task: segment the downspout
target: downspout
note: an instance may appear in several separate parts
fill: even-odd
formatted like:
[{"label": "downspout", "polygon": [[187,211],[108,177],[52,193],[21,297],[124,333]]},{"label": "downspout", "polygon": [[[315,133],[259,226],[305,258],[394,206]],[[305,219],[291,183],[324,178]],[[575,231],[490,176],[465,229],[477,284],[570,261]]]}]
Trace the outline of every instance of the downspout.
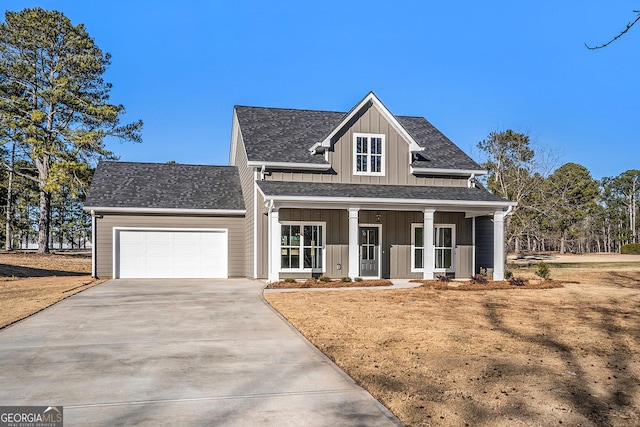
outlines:
[{"label": "downspout", "polygon": [[263,164],[260,171],[260,180],[263,181],[264,181],[265,177],[266,166],[267,165]]},{"label": "downspout", "polygon": [[469,178],[468,181],[468,188],[474,188],[476,187],[475,182],[475,174],[472,173]]},{"label": "downspout", "polygon": [[96,223],[97,225],[96,219],[95,210],[91,210],[90,213],[91,213],[92,223],[92,277],[96,279],[96,272],[97,268],[96,263]]},{"label": "downspout", "polygon": [[513,212],[513,205],[510,205],[505,213],[504,212],[504,217],[506,217],[512,214]]}]

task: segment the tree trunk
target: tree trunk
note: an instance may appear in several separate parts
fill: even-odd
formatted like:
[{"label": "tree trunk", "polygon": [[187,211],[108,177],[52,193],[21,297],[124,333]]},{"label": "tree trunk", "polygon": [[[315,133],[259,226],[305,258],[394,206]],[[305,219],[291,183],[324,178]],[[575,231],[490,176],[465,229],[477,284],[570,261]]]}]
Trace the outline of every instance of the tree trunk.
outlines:
[{"label": "tree trunk", "polygon": [[638,243],[638,238],[636,226],[636,206],[637,202],[636,195],[636,181],[634,178],[632,181],[632,186],[631,209],[631,217],[630,219],[631,223],[632,239],[632,243]]},{"label": "tree trunk", "polygon": [[39,253],[45,254],[50,252],[49,247],[51,212],[51,193],[46,190],[47,180],[49,175],[50,159],[50,155],[46,154],[40,158],[36,159],[35,162],[38,172],[38,183],[40,200],[39,205],[40,212],[39,213],[38,249]]},{"label": "tree trunk", "polygon": [[11,169],[9,173],[7,191],[6,218],[6,228],[5,233],[6,237],[5,248],[8,252],[12,250],[12,228],[11,230],[12,222],[12,203],[13,183],[13,179],[14,175],[13,171],[15,159],[15,142],[12,146],[11,162],[10,165]]},{"label": "tree trunk", "polygon": [[561,233],[560,242],[560,254],[565,254],[566,250],[565,245],[566,235],[566,231],[563,230]]},{"label": "tree trunk", "polygon": [[39,220],[38,245],[38,253],[45,254],[50,252],[49,245],[50,218],[51,216],[51,194],[41,188],[40,193],[40,198],[39,209],[40,207]]}]

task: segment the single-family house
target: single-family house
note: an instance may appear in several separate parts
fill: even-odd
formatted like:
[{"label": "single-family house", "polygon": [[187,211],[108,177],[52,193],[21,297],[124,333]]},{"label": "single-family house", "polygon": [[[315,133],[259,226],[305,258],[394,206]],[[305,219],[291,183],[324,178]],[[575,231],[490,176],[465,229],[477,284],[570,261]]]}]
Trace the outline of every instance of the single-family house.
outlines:
[{"label": "single-family house", "polygon": [[234,107],[229,166],[106,162],[99,163],[84,207],[93,217],[93,276],[119,278],[168,278],[247,277],[273,281],[314,276],[378,278],[433,278],[441,274],[466,279],[486,267],[498,281],[504,278],[504,219],[515,204],[491,194],[476,179],[487,172],[423,117],[393,115],[372,91],[347,112],[341,112],[238,106]]}]

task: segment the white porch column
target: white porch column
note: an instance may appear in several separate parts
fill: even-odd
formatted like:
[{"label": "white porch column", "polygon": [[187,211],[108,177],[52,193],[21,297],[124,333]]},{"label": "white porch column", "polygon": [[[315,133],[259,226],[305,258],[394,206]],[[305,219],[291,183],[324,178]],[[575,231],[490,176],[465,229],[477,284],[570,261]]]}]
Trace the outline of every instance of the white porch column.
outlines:
[{"label": "white porch column", "polygon": [[434,217],[435,209],[425,209],[424,212],[423,234],[424,240],[423,263],[424,268],[423,279],[428,280],[434,279],[434,259],[435,255],[434,238]]},{"label": "white porch column", "polygon": [[349,218],[349,249],[348,272],[348,276],[353,279],[359,276],[359,245],[358,240],[359,208],[348,208]]},{"label": "white porch column", "polygon": [[280,264],[281,234],[281,228],[279,222],[279,213],[277,208],[273,207],[269,210],[269,246],[268,257],[269,269],[268,282],[276,282],[280,280],[279,276]]},{"label": "white porch column", "polygon": [[501,281],[504,280],[504,223],[505,211],[495,211],[493,219],[494,229],[494,240],[493,244],[494,248],[494,258],[493,263],[494,265],[493,280]]}]

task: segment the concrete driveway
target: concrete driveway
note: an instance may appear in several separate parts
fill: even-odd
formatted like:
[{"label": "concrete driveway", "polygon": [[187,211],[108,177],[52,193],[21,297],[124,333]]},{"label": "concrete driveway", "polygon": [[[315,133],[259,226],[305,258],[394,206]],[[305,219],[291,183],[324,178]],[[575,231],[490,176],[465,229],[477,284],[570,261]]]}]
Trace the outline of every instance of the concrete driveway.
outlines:
[{"label": "concrete driveway", "polygon": [[377,426],[400,425],[396,418],[294,330],[261,300],[262,283],[243,279],[227,280],[126,280],[110,281],[76,295],[10,327],[0,331],[0,406],[29,405],[63,406],[65,426],[84,425],[100,426],[127,425],[178,425]]}]

